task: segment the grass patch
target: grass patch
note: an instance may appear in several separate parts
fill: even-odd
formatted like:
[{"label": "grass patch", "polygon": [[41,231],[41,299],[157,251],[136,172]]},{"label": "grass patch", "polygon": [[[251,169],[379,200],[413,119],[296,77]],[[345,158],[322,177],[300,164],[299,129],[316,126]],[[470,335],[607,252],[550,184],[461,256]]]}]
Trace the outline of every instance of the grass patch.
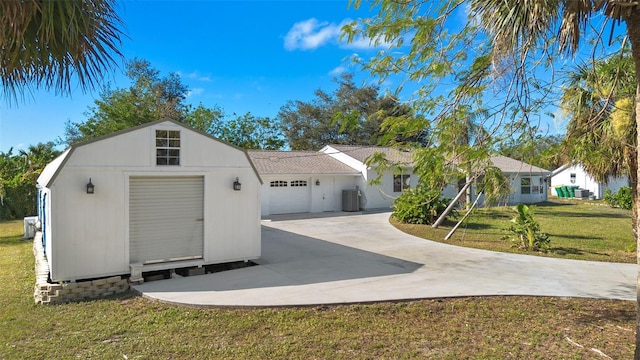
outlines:
[{"label": "grass patch", "polygon": [[154,302],[128,294],[97,300],[59,305],[35,305],[33,299],[33,266],[32,243],[21,239],[21,222],[0,223],[0,285],[4,294],[0,299],[0,359],[84,358],[105,359],[233,359],[238,358],[269,359],[277,358],[300,359],[364,359],[383,358],[406,359],[570,359],[599,358],[594,348],[615,359],[631,358],[634,350],[635,302],[576,299],[518,297],[455,298],[379,304],[268,309],[197,309],[180,307]]},{"label": "grass patch", "polygon": [[[536,205],[534,217],[539,223],[542,231],[548,233],[551,240],[551,249],[547,252],[527,252],[527,254],[561,258],[610,262],[636,263],[635,242],[631,225],[631,211],[608,207],[599,202],[562,199],[556,200]],[[512,246],[510,240],[503,239],[510,224],[510,220],[515,214],[511,207],[477,208],[473,213],[448,241],[443,241],[456,222],[446,221],[437,230],[428,225],[420,225],[402,224],[392,218],[392,224],[402,231],[416,236],[435,241],[469,247],[503,252],[520,253],[525,252]]]}]

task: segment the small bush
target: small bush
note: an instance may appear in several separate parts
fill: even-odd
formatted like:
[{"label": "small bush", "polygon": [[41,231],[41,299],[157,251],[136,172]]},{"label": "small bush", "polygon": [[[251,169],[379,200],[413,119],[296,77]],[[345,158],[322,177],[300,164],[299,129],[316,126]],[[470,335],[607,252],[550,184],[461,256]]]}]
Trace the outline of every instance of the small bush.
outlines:
[{"label": "small bush", "polygon": [[532,205],[528,206],[521,203],[512,209],[518,214],[511,219],[511,224],[508,230],[513,235],[512,240],[515,246],[525,250],[542,251],[547,251],[550,245],[550,240],[548,234],[540,232],[540,224],[533,218],[534,206]]},{"label": "small bush", "polygon": [[633,205],[633,198],[632,191],[631,187],[627,186],[623,186],[615,193],[613,195],[609,189],[605,189],[605,194],[603,200],[612,207],[617,207],[628,210],[631,210]]},{"label": "small bush", "polygon": [[395,200],[393,206],[394,210],[392,216],[401,222],[413,224],[432,224],[442,213],[446,208],[450,199],[443,199],[439,190],[429,190],[423,187],[416,187],[405,191]]}]

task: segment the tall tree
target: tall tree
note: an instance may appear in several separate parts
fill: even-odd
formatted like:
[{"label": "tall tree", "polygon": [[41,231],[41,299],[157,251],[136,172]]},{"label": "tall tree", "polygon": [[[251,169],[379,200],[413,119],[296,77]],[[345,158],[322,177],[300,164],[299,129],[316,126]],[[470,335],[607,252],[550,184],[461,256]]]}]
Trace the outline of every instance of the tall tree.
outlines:
[{"label": "tall tree", "polygon": [[[570,73],[569,80],[562,97],[562,107],[570,118],[567,128],[566,144],[574,161],[582,164],[586,171],[599,182],[607,183],[610,177],[629,176],[630,186],[635,189],[638,184],[638,164],[636,158],[637,138],[633,108],[635,89],[635,74],[632,58],[623,55],[615,55],[603,60],[596,61],[592,64],[578,66]],[[632,220],[634,231],[637,231],[637,210],[634,206]],[[634,200],[637,194],[631,193]]]},{"label": "tall tree", "polygon": [[113,89],[109,87],[104,88],[99,99],[94,100],[94,104],[86,113],[88,119],[81,122],[67,122],[63,142],[69,145],[164,118],[170,118],[183,123],[199,131],[226,141],[243,148],[260,149],[281,149],[284,145],[284,138],[278,121],[267,118],[256,117],[249,113],[229,119],[220,107],[216,106],[209,108],[201,104],[194,106],[186,102],[189,87],[183,84],[179,75],[173,73],[163,77],[147,60],[135,59],[128,62],[126,73],[132,84],[127,88]]},{"label": "tall tree", "polygon": [[563,165],[572,161],[563,143],[564,139],[563,136],[555,135],[546,135],[540,132],[537,127],[533,127],[530,132],[519,133],[507,139],[504,139],[496,145],[497,152],[505,156],[528,163],[549,170],[554,170]]},{"label": "tall tree", "polygon": [[0,51],[2,91],[6,100],[15,100],[24,93],[40,87],[63,94],[70,94],[72,81],[76,78],[83,90],[93,88],[105,72],[115,67],[117,58],[122,56],[118,48],[124,34],[121,29],[122,23],[115,9],[115,0],[97,0],[87,1],[65,0],[56,1],[40,0],[28,1],[0,1]]},{"label": "tall tree", "polygon": [[570,72],[568,82],[563,91],[561,106],[569,117],[566,139],[572,158],[583,165],[586,171],[598,181],[607,183],[609,176],[629,175],[634,188],[637,181],[637,164],[635,160],[636,141],[635,116],[633,109],[633,100],[635,92],[635,73],[632,59],[628,56],[615,55],[606,59],[597,61],[592,64],[585,64],[577,66]]},{"label": "tall tree", "polygon": [[[344,28],[348,41],[360,36],[370,39],[375,44],[390,44],[390,51],[381,51],[364,65],[375,75],[404,74],[412,81],[421,81],[415,104],[417,111],[429,116],[432,123],[430,127],[437,135],[439,122],[461,103],[475,103],[490,100],[496,116],[496,125],[507,126],[517,118],[525,119],[521,124],[531,127],[550,99],[555,79],[552,69],[568,54],[576,54],[580,45],[585,43],[592,47],[591,54],[600,54],[609,43],[621,50],[625,45],[615,41],[615,24],[626,27],[625,41],[629,41],[636,74],[634,81],[635,99],[632,107],[635,114],[640,112],[640,5],[637,0],[560,0],[538,1],[506,0],[441,0],[373,0],[372,5],[377,11],[377,16],[352,23]],[[640,359],[640,309],[639,305],[636,350],[636,359]],[[435,91],[439,84],[452,84],[450,92]],[[603,20],[614,27],[610,32],[603,31]],[[457,20],[466,14],[468,22],[460,26]],[[408,50],[394,51],[408,43]],[[640,124],[637,120],[632,126],[637,129]],[[636,147],[635,161],[640,161]],[[360,0],[354,0],[355,7],[360,5]],[[639,209],[640,200],[633,205]],[[640,286],[637,297],[640,303]],[[634,190],[640,194],[640,186]],[[635,237],[640,244],[640,236]]]},{"label": "tall tree", "polygon": [[353,82],[353,74],[346,73],[334,80],[339,86],[331,95],[320,89],[315,91],[315,98],[311,102],[291,101],[281,108],[278,116],[281,120],[285,136],[290,147],[295,150],[316,150],[327,144],[377,145],[381,139],[380,127],[385,119],[390,116],[397,117],[403,117],[413,113],[411,108],[400,104],[392,97],[380,96],[378,87],[370,85],[359,87]]},{"label": "tall tree", "polygon": [[53,142],[48,142],[29,146],[26,150],[21,150],[15,155],[12,149],[5,153],[0,153],[0,220],[22,218],[28,215],[34,215],[36,212],[36,182],[39,175],[47,164],[60,154]]},{"label": "tall tree", "polygon": [[221,126],[216,135],[220,139],[242,148],[248,149],[280,150],[285,144],[284,137],[278,122],[267,117],[256,117],[249,113],[245,113],[247,114],[226,120]]},{"label": "tall tree", "polygon": [[217,107],[209,109],[200,104],[195,108],[185,102],[188,92],[188,88],[175,73],[162,77],[157,69],[153,68],[148,61],[140,59],[133,59],[126,64],[127,69],[126,74],[132,84],[127,88],[113,89],[107,85],[102,91],[99,98],[94,101],[94,105],[85,113],[89,119],[81,122],[67,122],[63,142],[70,144],[86,140],[167,117],[190,125],[201,131],[211,134],[219,129],[217,124],[223,116],[222,110]]}]

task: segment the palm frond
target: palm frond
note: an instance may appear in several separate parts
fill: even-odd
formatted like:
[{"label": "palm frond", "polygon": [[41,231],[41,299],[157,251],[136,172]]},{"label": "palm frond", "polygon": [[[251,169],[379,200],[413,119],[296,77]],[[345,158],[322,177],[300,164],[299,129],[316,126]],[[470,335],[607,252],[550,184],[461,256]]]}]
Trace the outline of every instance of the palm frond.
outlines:
[{"label": "palm frond", "polygon": [[116,66],[116,58],[122,57],[119,47],[124,36],[122,29],[122,22],[114,8],[115,0],[86,0],[82,1],[68,0],[50,1],[42,0],[0,2],[0,17],[2,33],[0,35],[0,60],[2,64],[0,71],[3,95],[9,100],[24,96],[24,92],[40,88],[52,90],[60,94],[69,94],[72,89],[72,84],[76,79],[83,91],[94,88],[106,71],[111,70]]}]

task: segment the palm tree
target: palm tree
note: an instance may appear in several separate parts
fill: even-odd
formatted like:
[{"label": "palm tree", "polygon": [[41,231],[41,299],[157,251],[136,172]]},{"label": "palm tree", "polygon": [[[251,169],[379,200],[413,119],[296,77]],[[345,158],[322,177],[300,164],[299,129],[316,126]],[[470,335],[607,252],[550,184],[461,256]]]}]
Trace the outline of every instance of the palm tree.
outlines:
[{"label": "palm tree", "polygon": [[[640,3],[636,0],[554,0],[534,1],[512,0],[471,0],[471,11],[481,19],[480,24],[492,38],[493,46],[492,56],[496,64],[514,54],[518,59],[537,50],[546,41],[550,40],[550,34],[558,24],[557,38],[559,50],[572,54],[576,53],[581,38],[585,33],[594,15],[601,13],[612,22],[625,23],[636,75],[632,86],[635,87],[635,102],[632,106],[634,123],[630,126],[635,129],[635,137],[640,136],[640,122],[635,121],[640,113]],[[634,206],[634,222],[637,227],[640,205],[639,189],[635,187]],[[636,349],[634,358],[640,360],[640,306],[636,330]],[[635,147],[627,156],[636,164],[636,174],[640,159],[638,146],[640,142],[636,138]],[[638,300],[640,304],[640,267],[639,265],[638,287]],[[640,235],[635,228],[636,242],[640,246]],[[596,119],[601,123],[602,117],[598,116],[588,121]],[[591,136],[599,131],[591,131]]]},{"label": "palm tree", "polygon": [[[635,92],[635,76],[632,59],[628,56],[615,55],[606,59],[578,66],[570,73],[567,86],[563,90],[561,106],[570,118],[567,128],[565,143],[568,147],[572,159],[582,164],[587,172],[599,182],[607,182],[610,176],[619,176],[628,175],[630,179],[630,187],[636,188],[638,180],[636,154],[636,130],[634,126],[633,99]],[[636,231],[636,218],[634,209],[633,224]]]},{"label": "palm tree", "polygon": [[35,89],[42,88],[61,94],[70,94],[72,82],[76,78],[83,91],[93,88],[105,71],[114,68],[116,57],[123,57],[118,47],[124,34],[120,29],[122,23],[114,8],[115,0],[59,0],[55,1],[41,0],[32,0],[26,1],[17,0],[13,1],[0,1],[0,26],[2,34],[0,38],[0,62],[0,78],[2,82],[2,91],[7,101],[14,100]]}]

